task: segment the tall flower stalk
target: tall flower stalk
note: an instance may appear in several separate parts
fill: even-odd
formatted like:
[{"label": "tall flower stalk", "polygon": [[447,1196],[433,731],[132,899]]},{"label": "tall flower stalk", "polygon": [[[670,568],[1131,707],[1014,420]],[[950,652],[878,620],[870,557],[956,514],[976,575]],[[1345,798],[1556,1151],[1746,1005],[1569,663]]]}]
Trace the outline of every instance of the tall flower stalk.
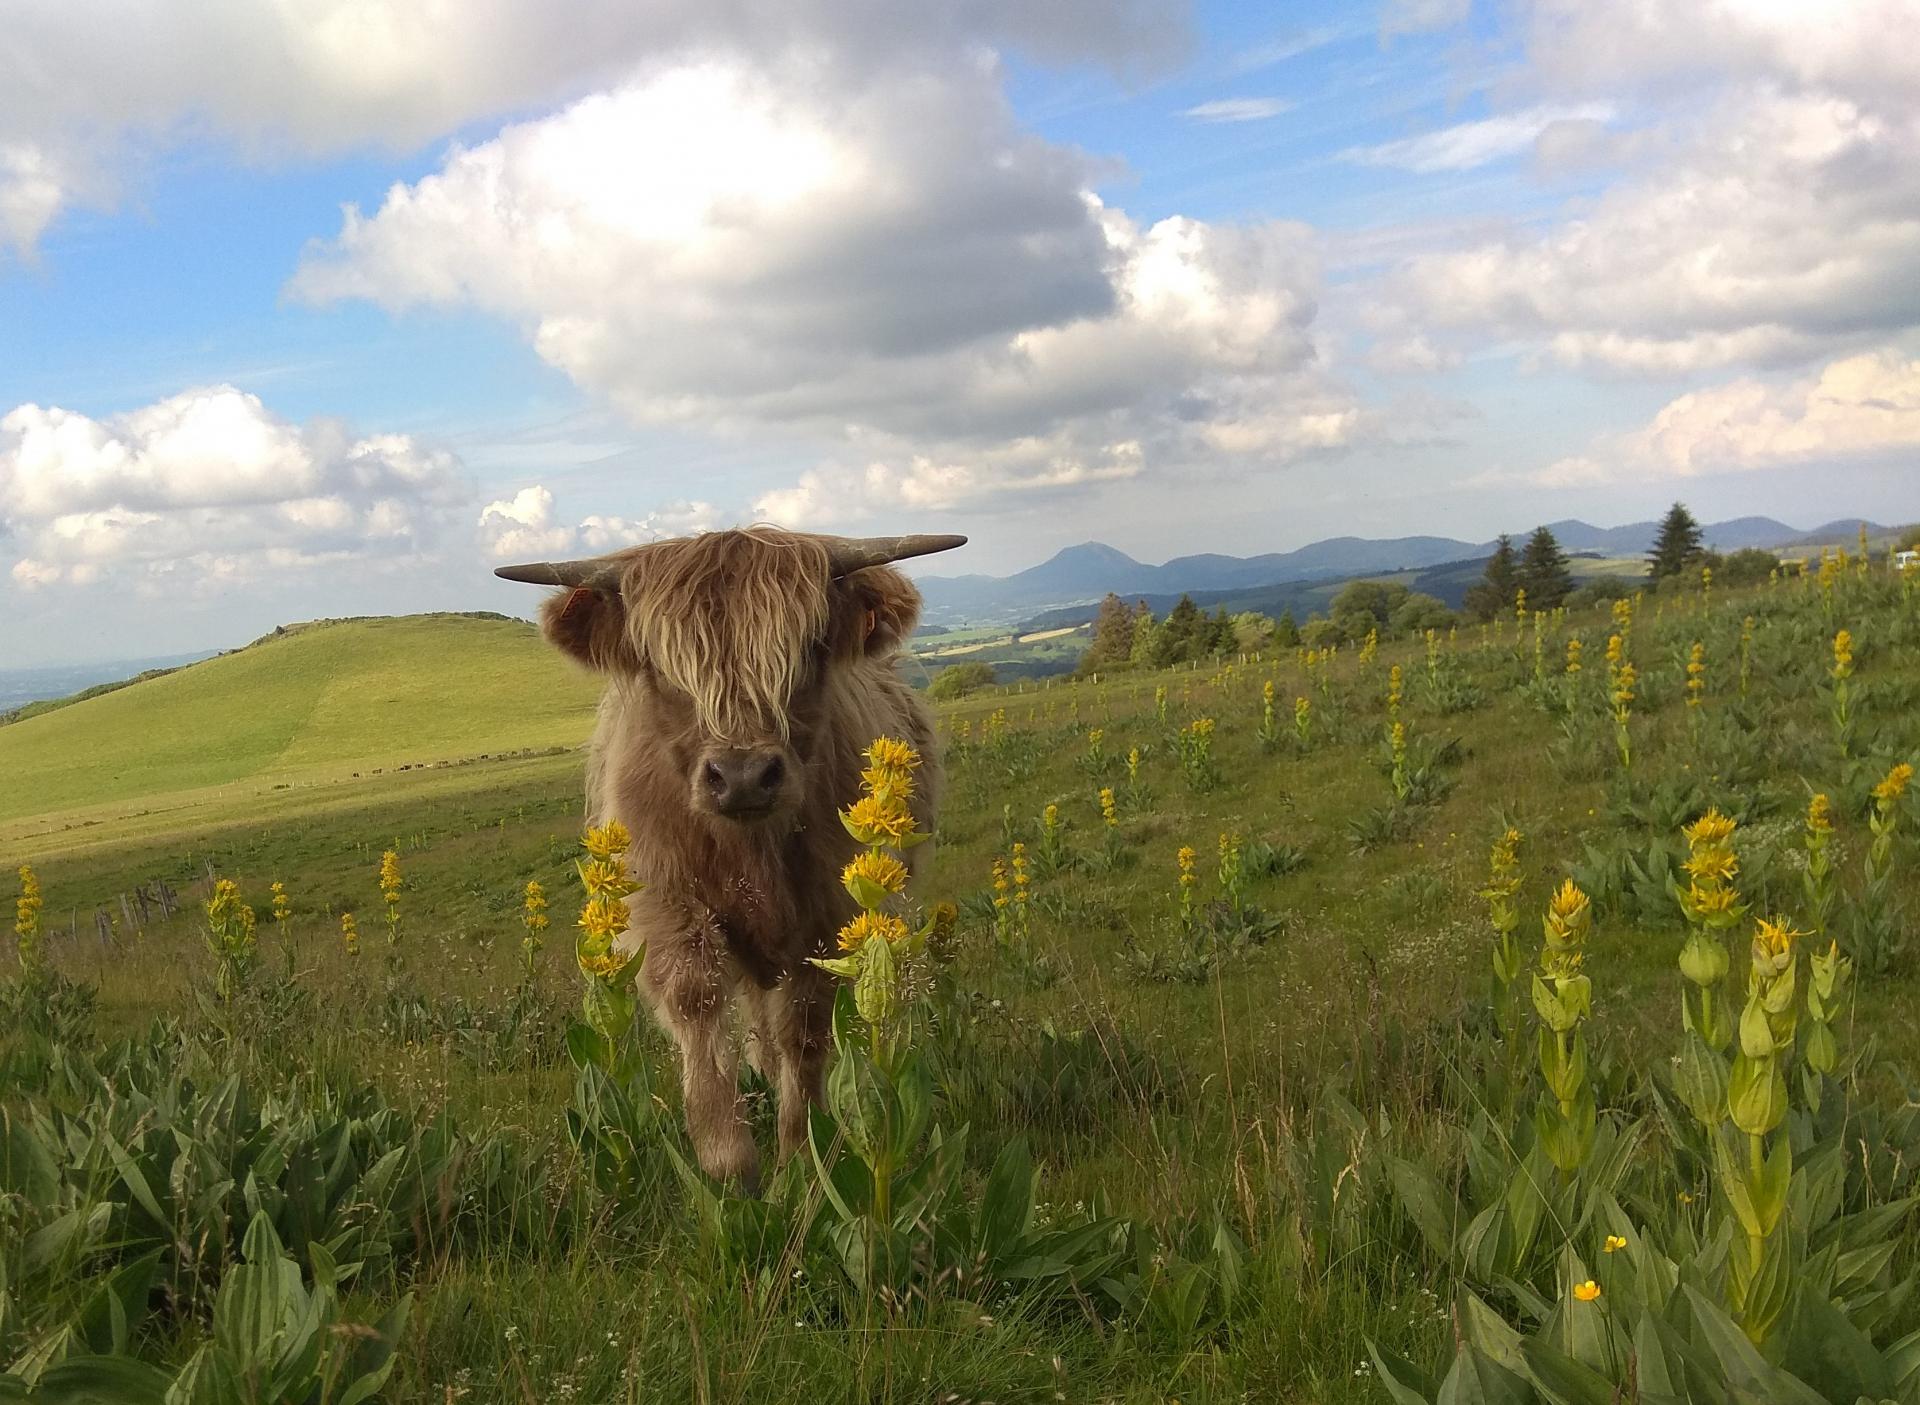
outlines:
[{"label": "tall flower stalk", "polygon": [[283,882],[276,880],[270,884],[270,911],[283,956],[285,980],[291,982],[294,976],[295,955],[290,933],[291,901]]},{"label": "tall flower stalk", "polygon": [[1058,804],[1050,803],[1043,809],[1039,856],[1043,873],[1056,873],[1064,866],[1066,859],[1062,820]]},{"label": "tall flower stalk", "polygon": [[1869,886],[1884,884],[1890,872],[1893,846],[1900,816],[1900,802],[1913,778],[1914,768],[1911,764],[1903,762],[1894,766],[1872,790],[1874,807],[1868,819],[1873,837],[1868,852],[1866,875]]},{"label": "tall flower stalk", "polygon": [[[909,934],[904,920],[887,909],[904,890],[908,873],[900,855],[931,837],[919,831],[909,803],[917,787],[913,772],[921,765],[918,753],[904,742],[882,737],[868,746],[860,799],[840,814],[844,829],[865,848],[843,869],[841,882],[860,909],[839,933],[840,958],[817,958],[814,964],[853,983],[857,1010],[876,1035],[876,1051],[891,1034],[898,1013],[899,959],[910,954],[907,945]],[[1025,871],[1025,845],[1015,844],[1013,870],[1017,887]]]},{"label": "tall flower stalk", "polygon": [[257,952],[256,917],[253,909],[242,900],[237,883],[229,878],[215,881],[212,895],[205,905],[208,948],[216,960],[215,992],[223,1002],[229,1002],[244,984]]},{"label": "tall flower stalk", "polygon": [[1734,1033],[1728,1012],[1713,999],[1731,966],[1722,934],[1738,923],[1746,911],[1734,883],[1739,864],[1732,843],[1736,822],[1712,808],[1684,831],[1690,854],[1683,867],[1689,878],[1689,887],[1678,895],[1690,928],[1679,957],[1679,967],[1691,989],[1683,989],[1682,1008],[1684,1028],[1699,1034],[1710,1049],[1724,1052]]},{"label": "tall flower stalk", "polygon": [[1183,935],[1190,938],[1194,925],[1195,890],[1197,883],[1197,853],[1191,846],[1182,845],[1176,853],[1178,904],[1179,919]]},{"label": "tall flower stalk", "polygon": [[1264,751],[1271,751],[1278,745],[1281,735],[1278,728],[1275,703],[1275,684],[1269,679],[1263,682],[1261,694],[1262,698],[1261,720],[1256,736]]},{"label": "tall flower stalk", "polygon": [[1578,704],[1580,679],[1584,669],[1584,640],[1577,635],[1567,640],[1564,664],[1560,681],[1560,693],[1562,706],[1570,715]]},{"label": "tall flower stalk", "polygon": [[1633,625],[1635,620],[1636,602],[1637,597],[1617,599],[1611,606],[1611,616],[1613,624],[1613,633],[1619,635],[1623,654],[1631,649]]},{"label": "tall flower stalk", "polygon": [[383,853],[379,870],[379,887],[385,907],[385,921],[389,946],[397,945],[400,919],[400,899],[403,883],[397,851],[388,850]]},{"label": "tall flower stalk", "polygon": [[1782,1232],[1792,1168],[1791,1139],[1780,1130],[1788,1110],[1786,1066],[1796,1029],[1796,943],[1802,935],[1783,921],[1760,919],[1752,937],[1747,1000],[1739,1020],[1739,1043],[1728,1083],[1727,1112],[1734,1125],[1746,1137],[1747,1153],[1742,1168],[1722,1137],[1714,1136],[1716,1167],[1743,1234],[1736,1237],[1729,1255],[1729,1304],[1749,1338],[1758,1345],[1766,1340],[1784,1309],[1788,1297],[1787,1235]]},{"label": "tall flower stalk", "polygon": [[1214,719],[1201,716],[1175,734],[1176,746],[1183,770],[1192,789],[1202,793],[1212,790],[1219,780],[1213,756]]},{"label": "tall flower stalk", "polygon": [[1118,806],[1114,790],[1110,787],[1102,787],[1098,793],[1103,829],[1106,864],[1109,870],[1117,867],[1122,850],[1119,822]]},{"label": "tall flower stalk", "polygon": [[[879,1228],[891,1226],[894,1169],[908,1149],[895,1131],[910,1114],[899,1098],[899,1089],[927,1082],[912,1049],[912,1003],[919,986],[911,977],[933,931],[935,918],[915,930],[895,911],[909,878],[902,854],[931,836],[920,831],[909,806],[921,757],[909,744],[890,738],[878,738],[867,748],[861,798],[840,814],[843,827],[864,848],[843,868],[842,884],[859,909],[838,933],[839,957],[813,958],[813,964],[851,984],[854,1008],[866,1028],[866,1048],[857,1051],[841,1042],[847,1037],[836,1019],[835,1038],[843,1059],[863,1059],[881,1081],[880,1095],[871,1105],[863,1097],[835,1098],[834,1113],[871,1172],[871,1217]],[[1015,850],[1015,879],[1024,871],[1024,850]],[[865,1127],[868,1116],[877,1117],[879,1126]]]},{"label": "tall flower stalk", "polygon": [[1521,920],[1516,899],[1522,884],[1519,855],[1522,836],[1519,830],[1508,826],[1495,841],[1490,852],[1488,882],[1479,892],[1487,905],[1489,922],[1495,937],[1490,952],[1492,981],[1490,996],[1494,1015],[1509,1050],[1509,1073],[1517,1071],[1517,1054],[1520,1044],[1522,1002],[1517,984],[1525,959],[1516,935]]},{"label": "tall flower stalk", "polygon": [[1902,799],[1914,775],[1913,765],[1903,762],[1894,766],[1872,789],[1873,808],[1868,817],[1872,835],[1864,865],[1865,884],[1855,914],[1853,948],[1857,960],[1873,974],[1885,974],[1903,952],[1908,938],[1898,912],[1892,880],[1895,841],[1899,826]]},{"label": "tall flower stalk", "polygon": [[1837,745],[1843,757],[1850,754],[1852,741],[1851,683],[1854,673],[1853,638],[1849,630],[1842,628],[1835,633],[1832,646],[1830,710]]},{"label": "tall flower stalk", "polygon": [[1232,911],[1239,914],[1243,907],[1245,876],[1243,841],[1239,833],[1221,832],[1218,838],[1218,857],[1217,874],[1223,897]]},{"label": "tall flower stalk", "polygon": [[644,958],[644,948],[624,954],[617,945],[631,923],[626,898],[640,887],[629,875],[625,857],[632,838],[622,823],[614,819],[586,831],[581,842],[587,857],[576,861],[576,871],[585,895],[575,942],[576,961],[585,985],[581,1009],[586,1027],[594,1037],[595,1062],[610,1072],[621,1064],[637,1008],[633,979]]},{"label": "tall flower stalk", "polygon": [[1006,862],[997,855],[992,862],[991,877],[992,899],[994,911],[994,929],[996,944],[1004,949],[1010,945],[1012,935],[1011,884]]},{"label": "tall flower stalk", "polygon": [[1811,934],[1824,938],[1829,936],[1829,925],[1833,909],[1836,879],[1831,852],[1833,833],[1830,802],[1826,794],[1817,792],[1810,800],[1806,817],[1803,841],[1806,863],[1802,879],[1808,917],[1811,923]]},{"label": "tall flower stalk", "polygon": [[1401,667],[1395,663],[1390,672],[1387,699],[1388,733],[1387,738],[1392,789],[1397,803],[1405,805],[1411,790],[1407,730],[1401,716],[1401,707],[1403,699],[1403,681]]},{"label": "tall flower stalk", "polygon": [[1686,670],[1685,701],[1689,735],[1695,748],[1699,746],[1701,710],[1705,700],[1707,667],[1704,642],[1697,640],[1691,644]]},{"label": "tall flower stalk", "polygon": [[1532,989],[1533,1002],[1542,1024],[1538,1059],[1545,1088],[1536,1112],[1536,1128],[1548,1158],[1566,1179],[1571,1177],[1584,1162],[1591,1149],[1598,1120],[1582,1027],[1591,1012],[1591,982],[1582,969],[1585,944],[1591,929],[1591,905],[1586,895],[1568,878],[1552,897],[1543,922],[1544,941]]},{"label": "tall flower stalk", "polygon": [[1031,875],[1026,854],[1026,845],[1022,842],[1014,842],[1011,852],[1011,874],[1013,886],[1013,918],[1014,940],[1023,954],[1031,951]]},{"label": "tall flower stalk", "polygon": [[16,920],[14,926],[18,956],[24,973],[30,977],[40,974],[44,957],[40,915],[44,905],[41,888],[36,874],[30,866],[23,864],[16,870],[20,888],[16,903]]},{"label": "tall flower stalk", "polygon": [[1820,591],[1823,611],[1830,625],[1835,617],[1835,588],[1843,569],[1843,558],[1824,547],[1816,580]]},{"label": "tall flower stalk", "polygon": [[1520,920],[1515,898],[1522,884],[1517,853],[1523,838],[1519,830],[1509,827],[1495,840],[1490,853],[1488,882],[1479,895],[1488,903],[1489,920],[1496,937],[1491,956],[1496,988],[1503,999],[1512,988],[1520,973],[1523,957],[1515,936]]},{"label": "tall flower stalk", "polygon": [[1836,1075],[1839,1063],[1839,1048],[1834,1026],[1852,978],[1853,962],[1840,952],[1837,942],[1829,941],[1827,952],[1809,956],[1809,979],[1807,997],[1807,1031],[1803,1054],[1806,1066],[1803,1088],[1808,1106],[1817,1112],[1823,1096],[1823,1081]]},{"label": "tall flower stalk", "polygon": [[1610,637],[1607,652],[1609,675],[1609,705],[1615,728],[1616,746],[1623,772],[1631,769],[1631,742],[1629,723],[1638,673],[1626,653],[1626,635],[1617,633]]},{"label": "tall flower stalk", "polygon": [[535,973],[537,955],[544,945],[544,934],[549,925],[548,903],[543,886],[536,880],[529,880],[523,889],[522,922],[524,932],[521,943],[523,956],[523,978],[530,983]]}]

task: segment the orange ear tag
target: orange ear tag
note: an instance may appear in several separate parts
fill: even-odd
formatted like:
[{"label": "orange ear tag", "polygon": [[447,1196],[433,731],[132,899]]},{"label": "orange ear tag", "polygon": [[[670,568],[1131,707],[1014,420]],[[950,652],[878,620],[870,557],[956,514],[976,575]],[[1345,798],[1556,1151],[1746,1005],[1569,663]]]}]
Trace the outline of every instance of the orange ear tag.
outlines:
[{"label": "orange ear tag", "polygon": [[875,610],[870,609],[866,611],[865,626],[865,637],[870,638],[877,628],[877,614]]},{"label": "orange ear tag", "polygon": [[593,592],[584,587],[576,587],[569,595],[559,615],[559,619],[564,622],[574,613],[575,609],[583,603]]}]

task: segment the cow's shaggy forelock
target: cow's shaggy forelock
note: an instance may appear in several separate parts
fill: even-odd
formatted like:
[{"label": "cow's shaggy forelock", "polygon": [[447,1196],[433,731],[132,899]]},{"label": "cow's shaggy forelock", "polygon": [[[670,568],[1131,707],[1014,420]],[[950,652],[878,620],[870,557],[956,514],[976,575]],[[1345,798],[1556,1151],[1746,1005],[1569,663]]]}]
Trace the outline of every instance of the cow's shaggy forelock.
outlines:
[{"label": "cow's shaggy forelock", "polygon": [[807,677],[814,648],[826,633],[831,605],[827,548],[813,538],[763,528],[717,533],[655,544],[637,552],[625,575],[626,628],[634,652],[691,699],[701,725],[714,738],[741,744],[770,735],[788,737],[790,700]]}]

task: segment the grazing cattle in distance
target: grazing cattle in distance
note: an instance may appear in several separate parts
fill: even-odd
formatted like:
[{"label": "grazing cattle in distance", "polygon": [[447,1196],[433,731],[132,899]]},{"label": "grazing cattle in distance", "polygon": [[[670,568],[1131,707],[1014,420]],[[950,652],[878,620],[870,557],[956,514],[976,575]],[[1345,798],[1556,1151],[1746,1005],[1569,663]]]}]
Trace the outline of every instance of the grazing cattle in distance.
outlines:
[{"label": "grazing cattle in distance", "polygon": [[755,1188],[760,1164],[738,1087],[731,1010],[735,995],[746,1003],[755,1063],[777,1089],[781,1158],[805,1138],[808,1102],[818,1102],[831,1039],[832,979],[808,962],[834,949],[839,928],[856,910],[839,877],[858,847],[837,818],[857,797],[863,749],[879,735],[907,740],[925,757],[913,806],[918,824],[931,831],[941,783],[929,712],[896,671],[895,654],[919,618],[920,593],[890,562],[962,545],[958,535],[849,539],[756,527],[658,542],[583,561],[497,568],[508,579],[566,587],[542,606],[543,633],[556,647],[607,677],[586,773],[588,822],[621,821],[632,837],[628,863],[641,888],[631,896],[627,951],[645,945],[640,985],[656,1017],[680,1047],[687,1129],[704,1171]]}]

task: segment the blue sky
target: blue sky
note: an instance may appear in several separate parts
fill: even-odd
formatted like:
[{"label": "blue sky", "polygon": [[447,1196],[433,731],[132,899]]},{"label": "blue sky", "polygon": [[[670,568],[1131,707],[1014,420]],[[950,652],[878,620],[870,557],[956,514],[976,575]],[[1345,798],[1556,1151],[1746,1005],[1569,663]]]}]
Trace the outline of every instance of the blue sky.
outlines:
[{"label": "blue sky", "polygon": [[1092,537],[1153,560],[1192,550],[1278,551],[1324,535],[1440,532],[1475,540],[1562,516],[1630,521],[1683,497],[1704,516],[1910,518],[1920,407],[1919,78],[1894,55],[1919,14],[1911,0],[1819,9],[1743,0],[1605,7],[1550,0],[1316,6],[864,3],[585,5],[561,28],[532,0],[462,6],[315,3],[296,14],[136,2],[112,33],[50,0],[25,0],[0,71],[0,649],[17,665],[232,645],[293,617],[527,604],[486,572],[499,559],[588,554],[658,535],[760,519],[829,531],[964,530],[975,544],[934,569],[1005,572]]}]

